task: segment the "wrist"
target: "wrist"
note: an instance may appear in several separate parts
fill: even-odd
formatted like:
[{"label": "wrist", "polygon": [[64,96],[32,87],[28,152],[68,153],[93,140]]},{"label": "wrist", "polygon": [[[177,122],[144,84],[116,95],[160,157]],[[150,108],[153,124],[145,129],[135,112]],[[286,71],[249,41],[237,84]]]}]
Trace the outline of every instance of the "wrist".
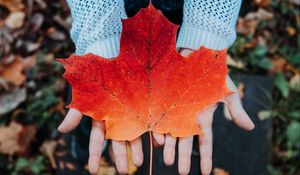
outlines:
[{"label": "wrist", "polygon": [[88,46],[85,52],[86,53],[91,53],[108,59],[116,57],[119,55],[120,47],[120,35],[114,35],[107,38],[102,39],[95,42]]},{"label": "wrist", "polygon": [[185,23],[183,23],[180,29],[180,31],[177,40],[177,46],[176,44],[177,49],[182,48],[187,48],[195,50],[197,50],[202,46],[203,46],[210,49],[217,50],[221,50],[225,48],[227,48],[231,45],[226,40],[219,36],[209,31],[199,28],[191,26]]}]

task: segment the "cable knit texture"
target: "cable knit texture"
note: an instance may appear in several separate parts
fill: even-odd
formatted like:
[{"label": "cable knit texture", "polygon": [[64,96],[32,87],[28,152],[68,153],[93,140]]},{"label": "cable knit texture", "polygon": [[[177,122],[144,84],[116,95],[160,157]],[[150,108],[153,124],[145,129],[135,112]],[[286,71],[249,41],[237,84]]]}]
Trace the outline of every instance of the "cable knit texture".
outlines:
[{"label": "cable knit texture", "polygon": [[218,50],[222,49],[227,48],[235,41],[236,37],[236,30],[235,28],[241,4],[241,0],[184,0],[184,14],[182,26],[180,30],[179,35],[177,41],[177,48],[188,48],[196,50],[202,45],[208,48]]},{"label": "cable knit texture", "polygon": [[68,3],[71,10],[72,20],[71,37],[76,47],[76,54],[81,55],[88,52],[108,58],[112,58],[117,56],[119,52],[120,46],[120,39],[122,27],[121,19],[126,17],[123,0],[67,0]]},{"label": "cable knit texture", "polygon": [[[71,10],[72,20],[71,37],[76,46],[76,54],[82,55],[89,52],[101,56],[108,58],[112,58],[118,56],[120,47],[120,39],[122,27],[121,19],[127,18],[124,5],[124,0],[67,0],[68,3]],[[177,48],[184,48],[197,49],[201,46],[217,50],[229,47],[234,41],[236,37],[235,27],[241,4],[241,0],[184,0],[183,16],[183,20],[177,40]]]}]

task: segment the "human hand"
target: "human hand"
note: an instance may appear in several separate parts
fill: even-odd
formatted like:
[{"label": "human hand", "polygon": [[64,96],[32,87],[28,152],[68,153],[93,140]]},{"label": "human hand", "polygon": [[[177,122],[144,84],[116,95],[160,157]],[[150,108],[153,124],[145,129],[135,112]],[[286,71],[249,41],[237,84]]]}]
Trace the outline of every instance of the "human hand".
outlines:
[{"label": "human hand", "polygon": [[[103,143],[104,143],[105,129],[105,123],[101,121],[92,120],[92,127],[90,135],[89,150],[89,157],[88,164],[89,170],[91,174],[97,174],[99,170],[100,163]],[[120,174],[127,174],[128,170],[128,164],[126,148],[127,141],[118,141],[112,140],[112,145],[113,151],[115,158],[117,170],[118,170]],[[76,128],[79,124],[81,120],[83,115],[79,111],[75,109],[70,109],[67,114],[65,118],[58,128],[59,132],[66,133]],[[133,162],[136,166],[141,166],[143,162],[143,156],[142,143],[140,138],[138,138],[130,142],[129,142],[132,154]],[[153,133],[153,138],[157,144],[162,145],[164,140],[164,136]]]},{"label": "human hand", "polygon": [[[216,108],[217,104],[213,106],[210,106],[205,110],[197,115],[197,122],[203,133],[199,137],[200,164],[201,170],[202,175],[209,175],[212,169],[212,129],[213,115]],[[232,118],[236,125],[243,129],[249,131],[253,130],[255,126],[243,108],[240,98],[239,98],[237,89],[232,80],[227,75],[227,85],[230,90],[234,92],[233,94],[223,99],[222,101],[228,108],[230,112]],[[193,142],[193,136],[189,137],[181,138],[178,139],[178,168],[179,174],[183,175],[187,175],[189,173],[191,164],[191,157]],[[175,148],[177,139],[169,135],[166,134],[163,154],[164,158],[165,165],[173,165],[175,158]],[[193,50],[187,49],[181,49],[179,53],[183,56],[186,56],[193,52]]]}]

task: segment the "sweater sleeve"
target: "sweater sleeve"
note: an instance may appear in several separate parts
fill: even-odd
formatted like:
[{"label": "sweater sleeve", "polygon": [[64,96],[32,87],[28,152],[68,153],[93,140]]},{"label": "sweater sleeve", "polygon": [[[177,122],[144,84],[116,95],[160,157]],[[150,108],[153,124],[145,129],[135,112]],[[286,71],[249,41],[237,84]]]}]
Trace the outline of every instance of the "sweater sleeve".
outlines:
[{"label": "sweater sleeve", "polygon": [[87,53],[91,53],[108,58],[112,58],[118,56],[120,48],[120,40],[122,28],[122,23],[121,19],[127,17],[124,7],[124,0],[67,0],[69,6],[71,11],[72,19],[72,27],[70,31],[71,38],[75,44],[76,48],[76,54],[81,55]]},{"label": "sweater sleeve", "polygon": [[226,48],[232,45],[236,38],[236,23],[240,9],[242,0],[184,0],[184,13],[182,25],[178,36],[177,43],[177,48],[187,48],[196,50],[203,46],[210,49],[219,50]]}]

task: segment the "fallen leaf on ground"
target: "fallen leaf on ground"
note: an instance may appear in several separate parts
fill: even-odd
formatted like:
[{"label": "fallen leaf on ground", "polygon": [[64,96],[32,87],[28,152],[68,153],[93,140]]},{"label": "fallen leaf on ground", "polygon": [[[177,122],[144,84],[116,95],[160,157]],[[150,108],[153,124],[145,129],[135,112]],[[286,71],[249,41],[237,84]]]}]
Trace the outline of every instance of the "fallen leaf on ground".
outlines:
[{"label": "fallen leaf on ground", "polygon": [[3,154],[7,154],[12,155],[17,152],[21,149],[19,144],[18,143],[19,137],[19,133],[22,131],[23,127],[23,126],[15,122],[13,122],[8,126],[0,126],[0,153]]},{"label": "fallen leaf on ground", "polygon": [[254,1],[257,6],[260,7],[265,7],[269,5],[272,1],[273,0],[256,0]]},{"label": "fallen leaf on ground", "polygon": [[25,17],[25,13],[21,11],[17,12],[14,12],[12,13],[6,18],[5,23],[9,28],[13,29],[17,29],[22,27],[24,23]]},{"label": "fallen leaf on ground", "polygon": [[31,142],[33,139],[36,133],[36,127],[32,125],[28,126],[25,127],[20,124],[13,121],[14,122],[11,122],[9,126],[0,126],[0,153],[2,154],[6,154],[10,155],[17,154],[21,155],[26,153],[27,152]]},{"label": "fallen leaf on ground", "polygon": [[263,111],[259,111],[257,115],[261,122],[262,121],[263,121],[271,117],[272,113],[272,111],[268,110],[261,110]]},{"label": "fallen leaf on ground", "polygon": [[215,168],[213,169],[214,175],[230,175],[229,172],[221,168]]},{"label": "fallen leaf on ground", "polygon": [[37,64],[36,56],[30,56],[28,57],[27,57],[22,60],[23,64],[25,70],[28,70],[34,68]]},{"label": "fallen leaf on ground", "polygon": [[299,6],[300,4],[300,0],[289,0],[290,2],[294,4]]},{"label": "fallen leaf on ground", "polygon": [[54,154],[58,143],[56,142],[58,141],[52,140],[47,140],[49,141],[45,141],[40,148],[40,150],[43,154],[47,156],[50,162],[52,168],[56,169],[57,167],[57,165],[55,161]]},{"label": "fallen leaf on ground", "polygon": [[291,88],[292,89],[298,92],[300,92],[300,74],[296,74],[290,79],[289,84]]},{"label": "fallen leaf on ground", "polygon": [[269,70],[274,73],[278,73],[284,71],[285,67],[286,67],[287,63],[286,59],[283,58],[279,56],[276,56],[270,59],[272,64],[272,68]]},{"label": "fallen leaf on ground", "polygon": [[241,100],[244,96],[244,91],[245,87],[244,83],[240,82],[237,88],[238,92],[238,94]]},{"label": "fallen leaf on ground", "polygon": [[23,0],[0,0],[0,5],[4,6],[10,10],[12,12],[20,11],[24,9],[25,7],[24,2],[23,4]]},{"label": "fallen leaf on ground", "polygon": [[18,105],[24,101],[25,101],[27,95],[26,90],[25,88],[15,88],[11,90],[3,93],[0,93],[0,115],[6,114],[6,113],[10,112],[15,109]]},{"label": "fallen leaf on ground", "polygon": [[181,56],[176,50],[176,37],[178,26],[170,22],[164,17],[160,11],[156,10],[150,5],[147,9],[143,9],[133,18],[128,19],[124,21],[121,43],[120,57],[110,60],[92,54],[88,54],[84,56],[78,56],[74,55],[67,59],[60,59],[66,70],[64,77],[68,80],[72,87],[72,103],[67,107],[77,109],[86,115],[91,117],[96,120],[105,121],[106,125],[106,138],[117,140],[132,140],[146,132],[151,131],[158,133],[169,133],[175,137],[184,137],[194,135],[201,134],[201,130],[196,121],[196,114],[210,105],[212,105],[230,94],[226,86],[226,78],[228,71],[226,64],[226,50],[218,51],[207,49],[203,47],[186,57]]},{"label": "fallen leaf on ground", "polygon": [[11,63],[4,63],[0,65],[1,66],[0,73],[0,78],[4,79],[15,84],[16,86],[20,86],[24,82],[26,78],[23,73],[24,66],[23,63],[22,59],[18,57],[14,57]]},{"label": "fallen leaf on ground", "polygon": [[70,162],[66,162],[66,164],[65,164],[67,169],[72,170],[76,169],[75,168],[75,165]]},{"label": "fallen leaf on ground", "polygon": [[128,144],[127,146],[127,151],[128,165],[128,175],[134,175],[135,173],[138,169],[138,167],[134,165],[136,164],[133,163],[132,153],[130,148]]},{"label": "fallen leaf on ground", "polygon": [[262,8],[260,8],[255,12],[251,12],[247,14],[244,18],[240,18],[238,19],[237,28],[237,32],[243,34],[254,34],[256,30],[256,28],[259,22],[263,20],[268,20],[273,18],[275,16],[270,12]]},{"label": "fallen leaf on ground", "polygon": [[236,60],[232,58],[229,54],[227,54],[226,59],[226,64],[229,66],[235,67],[239,69],[244,69],[245,67],[244,63],[240,60]]}]

